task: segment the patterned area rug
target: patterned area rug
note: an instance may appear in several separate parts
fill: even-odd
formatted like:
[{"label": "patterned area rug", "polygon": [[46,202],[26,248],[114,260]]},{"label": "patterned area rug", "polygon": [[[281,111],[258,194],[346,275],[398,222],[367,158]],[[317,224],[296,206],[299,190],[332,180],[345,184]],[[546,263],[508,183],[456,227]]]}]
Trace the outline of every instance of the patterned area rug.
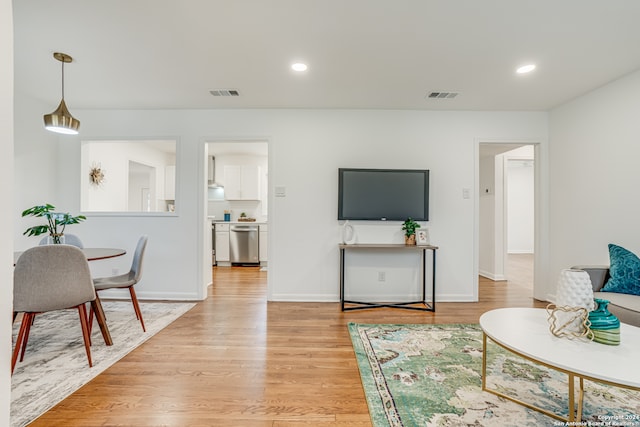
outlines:
[{"label": "patterned area rug", "polygon": [[[91,352],[93,367],[89,368],[83,342],[77,310],[66,310],[47,313],[37,316],[31,330],[28,345],[23,362],[17,362],[12,381],[11,427],[23,427],[61,401],[195,306],[195,303],[140,303],[147,332],[143,332],[139,322],[136,318],[130,301],[105,301],[103,305],[108,325],[113,341],[113,346],[106,346],[96,323],[93,328]],[[20,322],[13,324],[13,341],[15,344]]]},{"label": "patterned area rug", "polygon": [[[394,426],[548,426],[565,424],[550,417],[489,393],[481,390],[482,352],[482,333],[478,325],[366,325],[349,323],[349,328],[372,420],[374,427]],[[489,387],[566,417],[568,402],[567,376],[520,358],[490,342],[488,346],[487,383]],[[640,425],[640,392],[585,381],[583,425]]]}]

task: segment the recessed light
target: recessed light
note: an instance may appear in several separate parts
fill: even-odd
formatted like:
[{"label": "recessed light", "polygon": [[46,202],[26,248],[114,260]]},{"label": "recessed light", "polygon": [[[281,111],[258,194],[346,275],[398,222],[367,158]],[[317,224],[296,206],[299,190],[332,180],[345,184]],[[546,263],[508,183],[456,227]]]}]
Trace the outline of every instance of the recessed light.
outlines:
[{"label": "recessed light", "polygon": [[306,64],[298,62],[291,65],[292,70],[299,72],[306,71],[308,67],[307,66]]},{"label": "recessed light", "polygon": [[525,74],[533,71],[536,67],[536,65],[534,64],[529,64],[520,67],[515,71],[519,74]]}]

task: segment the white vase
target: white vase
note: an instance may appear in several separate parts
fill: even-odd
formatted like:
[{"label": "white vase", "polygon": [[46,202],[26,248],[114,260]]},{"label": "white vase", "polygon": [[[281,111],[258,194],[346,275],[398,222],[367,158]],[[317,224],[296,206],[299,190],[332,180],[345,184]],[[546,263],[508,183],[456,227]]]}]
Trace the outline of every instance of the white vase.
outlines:
[{"label": "white vase", "polygon": [[355,231],[353,227],[349,222],[350,221],[346,221],[343,226],[342,229],[342,236],[341,236],[343,245],[344,244],[351,244],[355,243],[356,239]]},{"label": "white vase", "polygon": [[559,309],[554,311],[554,315],[557,321],[557,326],[569,333],[581,334],[585,332],[585,328],[584,319],[576,318],[575,312],[561,310],[561,308],[585,308],[587,313],[594,309],[594,300],[592,284],[589,274],[586,271],[577,269],[565,269],[560,272],[557,288],[555,304]]},{"label": "white vase", "polygon": [[47,243],[48,245],[55,244],[65,244],[65,238],[64,234],[55,235],[55,236],[51,234],[47,236]]},{"label": "white vase", "polygon": [[594,298],[592,285],[589,274],[586,271],[577,269],[563,269],[560,273],[556,294],[556,300],[555,302],[557,306],[582,307],[590,311],[594,309]]}]

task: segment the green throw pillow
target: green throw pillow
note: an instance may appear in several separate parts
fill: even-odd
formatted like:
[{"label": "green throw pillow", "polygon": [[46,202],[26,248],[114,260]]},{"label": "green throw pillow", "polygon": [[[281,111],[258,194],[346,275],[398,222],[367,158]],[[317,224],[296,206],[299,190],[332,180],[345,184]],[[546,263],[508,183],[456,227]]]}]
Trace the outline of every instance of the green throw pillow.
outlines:
[{"label": "green throw pillow", "polygon": [[602,289],[601,292],[610,292],[627,294],[640,295],[640,260],[636,255],[622,247],[613,244],[609,244],[610,266],[610,278]]}]

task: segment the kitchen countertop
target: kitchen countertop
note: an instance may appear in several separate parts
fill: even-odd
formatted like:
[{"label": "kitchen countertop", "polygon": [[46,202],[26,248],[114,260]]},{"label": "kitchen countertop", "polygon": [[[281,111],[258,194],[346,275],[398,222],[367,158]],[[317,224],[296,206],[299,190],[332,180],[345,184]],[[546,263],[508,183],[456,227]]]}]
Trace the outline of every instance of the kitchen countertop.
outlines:
[{"label": "kitchen countertop", "polygon": [[242,225],[263,224],[268,224],[268,222],[266,221],[262,221],[258,220],[254,221],[232,221],[214,220],[210,220],[214,223],[219,224],[232,224],[236,225],[238,224]]}]

